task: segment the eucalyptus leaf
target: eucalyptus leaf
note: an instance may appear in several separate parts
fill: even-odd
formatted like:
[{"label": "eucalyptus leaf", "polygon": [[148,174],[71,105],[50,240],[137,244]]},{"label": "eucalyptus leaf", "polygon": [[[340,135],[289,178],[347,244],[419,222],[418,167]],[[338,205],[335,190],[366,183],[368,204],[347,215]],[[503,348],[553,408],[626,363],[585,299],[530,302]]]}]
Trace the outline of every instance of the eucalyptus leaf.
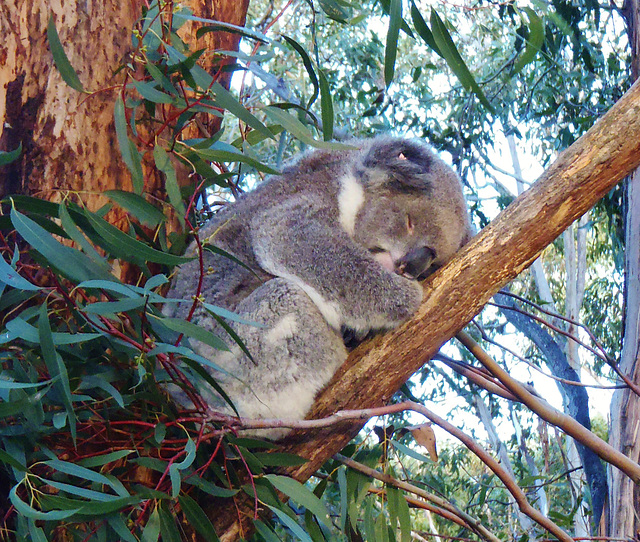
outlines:
[{"label": "eucalyptus leaf", "polygon": [[56,27],[52,12],[47,27],[47,37],[49,45],[56,67],[67,85],[80,92],[86,92],[83,87],[75,70],[72,66],[62,46]]}]

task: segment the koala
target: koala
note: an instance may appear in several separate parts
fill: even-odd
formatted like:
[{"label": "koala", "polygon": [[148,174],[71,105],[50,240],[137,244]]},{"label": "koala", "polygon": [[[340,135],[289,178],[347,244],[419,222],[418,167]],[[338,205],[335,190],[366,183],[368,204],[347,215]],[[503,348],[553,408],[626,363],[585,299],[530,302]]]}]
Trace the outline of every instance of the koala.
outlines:
[{"label": "koala", "polygon": [[[209,370],[231,399],[242,418],[304,418],[317,395],[348,356],[348,346],[370,334],[394,328],[412,316],[422,302],[423,290],[418,281],[447,261],[471,236],[470,223],[459,177],[421,141],[386,137],[353,141],[343,150],[314,150],[287,164],[279,175],[269,177],[256,188],[222,210],[199,232],[201,242],[215,245],[234,256],[235,260],[205,250],[202,295],[207,302],[227,309],[260,326],[232,322],[232,326],[254,358],[249,359],[235,343],[227,353],[196,342],[192,348],[224,371]],[[199,280],[199,261],[185,263],[177,272],[169,297],[191,300]],[[198,305],[191,321],[222,336],[224,332],[203,306]],[[199,390],[211,407],[232,413],[227,404],[207,385]],[[192,303],[180,303],[164,311],[169,316],[186,317]],[[267,437],[280,438],[286,430],[268,430]]]}]

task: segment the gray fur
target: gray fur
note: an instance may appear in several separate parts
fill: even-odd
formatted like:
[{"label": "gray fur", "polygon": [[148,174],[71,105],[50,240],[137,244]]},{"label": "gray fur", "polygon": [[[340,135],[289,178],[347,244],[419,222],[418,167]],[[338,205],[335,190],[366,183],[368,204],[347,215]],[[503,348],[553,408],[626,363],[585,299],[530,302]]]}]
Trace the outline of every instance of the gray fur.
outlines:
[{"label": "gray fur", "polygon": [[[468,215],[459,179],[454,172],[420,141],[381,137],[353,142],[354,150],[311,152],[286,166],[281,175],[270,177],[258,187],[218,213],[200,232],[200,238],[229,252],[255,270],[255,275],[227,258],[205,252],[205,272],[202,294],[207,302],[238,312],[246,319],[264,324],[264,328],[233,323],[234,330],[241,336],[257,364],[252,363],[230,339],[232,353],[223,353],[196,342],[194,349],[238,378],[214,374],[243,417],[284,418],[304,418],[317,394],[347,357],[342,335],[346,329],[358,340],[375,331],[394,328],[415,313],[422,299],[422,288],[416,281],[447,261],[471,237]],[[200,266],[196,260],[180,267],[170,295],[188,300],[196,291]],[[224,336],[212,317],[199,305],[192,321]],[[187,303],[164,310],[171,316],[186,317],[190,307]],[[225,408],[212,391],[205,396],[211,404]],[[278,438],[287,431],[269,431],[268,436]]]}]

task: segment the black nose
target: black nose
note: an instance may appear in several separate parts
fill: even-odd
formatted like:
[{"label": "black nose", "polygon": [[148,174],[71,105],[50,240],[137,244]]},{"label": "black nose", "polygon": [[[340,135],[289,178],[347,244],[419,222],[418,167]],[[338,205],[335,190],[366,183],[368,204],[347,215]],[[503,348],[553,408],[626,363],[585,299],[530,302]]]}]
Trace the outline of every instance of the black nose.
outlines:
[{"label": "black nose", "polygon": [[396,263],[396,272],[399,274],[411,279],[416,279],[426,275],[436,257],[435,251],[427,246],[417,247],[412,249]]}]

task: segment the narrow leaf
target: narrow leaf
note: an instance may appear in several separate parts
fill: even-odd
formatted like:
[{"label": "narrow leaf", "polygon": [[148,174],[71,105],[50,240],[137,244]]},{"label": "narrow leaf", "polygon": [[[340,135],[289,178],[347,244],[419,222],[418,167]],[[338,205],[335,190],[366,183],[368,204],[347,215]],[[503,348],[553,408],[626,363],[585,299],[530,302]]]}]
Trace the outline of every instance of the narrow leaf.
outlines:
[{"label": "narrow leaf", "polygon": [[143,98],[154,103],[163,103],[168,104],[174,102],[174,97],[168,95],[156,89],[154,83],[148,82],[133,81],[131,83]]},{"label": "narrow leaf", "polygon": [[265,112],[270,119],[284,128],[302,142],[310,146],[317,148],[340,150],[348,149],[352,147],[343,144],[332,142],[319,141],[315,139],[307,128],[300,120],[277,107],[269,106],[265,108]]},{"label": "narrow leaf", "polygon": [[228,111],[249,126],[260,133],[266,138],[275,139],[271,131],[258,119],[251,113],[227,90],[219,83],[215,83],[212,88],[215,95],[215,99],[218,105]]},{"label": "narrow leaf", "polygon": [[20,142],[19,146],[15,150],[11,151],[0,151],[0,166],[4,166],[18,159],[22,152],[22,143]]},{"label": "narrow leaf", "polygon": [[282,36],[287,42],[301,57],[305,68],[309,76],[311,82],[314,88],[312,95],[307,104],[306,108],[309,109],[316,100],[320,92],[319,81],[314,69],[312,60],[304,48],[295,40],[287,36]]},{"label": "narrow leaf", "polygon": [[228,346],[217,336],[202,327],[178,318],[162,318],[161,323],[168,328],[176,332],[184,334],[208,345],[217,350],[229,351]]},{"label": "narrow leaf", "polygon": [[514,65],[512,75],[514,75],[520,71],[528,64],[534,60],[541,48],[545,37],[543,20],[530,7],[524,7],[529,19],[528,34],[524,51],[522,53]]},{"label": "narrow leaf", "polygon": [[305,531],[291,517],[281,510],[275,507],[271,506],[267,504],[266,506],[275,514],[282,523],[292,531],[294,535],[298,537],[302,542],[314,542]]},{"label": "narrow leaf", "polygon": [[26,517],[38,520],[57,521],[67,518],[75,514],[80,509],[62,510],[53,510],[48,512],[44,512],[36,510],[20,499],[16,492],[18,486],[16,485],[10,490],[9,499],[18,513]]},{"label": "narrow leaf", "polygon": [[178,256],[157,250],[131,237],[106,221],[89,212],[85,212],[85,216],[88,218],[96,232],[110,245],[128,255],[135,255],[136,261],[141,261],[159,263],[167,265],[178,265],[190,261],[192,258]]},{"label": "narrow leaf", "polygon": [[277,175],[280,172],[244,154],[227,150],[215,149],[192,149],[195,153],[203,159],[215,162],[237,162],[244,163],[260,171],[271,174]]},{"label": "narrow leaf", "polygon": [[411,15],[414,26],[418,34],[429,47],[440,56],[443,57],[430,29],[413,1],[411,3]]},{"label": "narrow leaf", "polygon": [[141,542],[157,542],[159,538],[160,532],[160,519],[157,507],[151,514],[143,531],[141,537]]},{"label": "narrow leaf", "polygon": [[135,194],[142,194],[144,181],[141,162],[141,158],[135,147],[128,136],[124,102],[119,95],[114,106],[114,118],[117,138],[122,157],[131,174]]},{"label": "narrow leaf", "polygon": [[403,21],[402,16],[402,0],[391,0],[389,13],[390,17],[386,40],[384,68],[385,83],[388,88],[394,76],[398,42],[399,35],[399,31]]},{"label": "narrow leaf", "polygon": [[13,225],[22,237],[27,242],[49,262],[66,276],[77,282],[98,278],[115,280],[115,278],[85,255],[79,251],[63,245],[56,240],[45,229],[29,218],[12,208],[10,214]]},{"label": "narrow leaf", "polygon": [[22,277],[12,266],[7,263],[0,254],[0,281],[15,288],[25,290],[39,290],[40,288]]},{"label": "narrow leaf", "polygon": [[108,190],[103,193],[111,200],[126,210],[142,223],[152,228],[167,220],[162,211],[150,203],[141,195],[130,192],[119,190]]},{"label": "narrow leaf", "polygon": [[321,112],[323,136],[325,141],[329,141],[333,139],[334,117],[334,111],[332,98],[329,84],[324,73],[321,69],[318,69],[318,73],[321,93]]},{"label": "narrow leaf", "polygon": [[465,88],[473,90],[480,101],[491,113],[494,113],[494,109],[475,80],[458,51],[447,29],[445,24],[433,8],[431,14],[431,25],[433,36],[440,51],[451,69]]},{"label": "narrow leaf", "polygon": [[314,514],[318,520],[328,527],[331,526],[329,515],[324,503],[305,486],[293,478],[273,474],[269,474],[264,477],[269,480],[277,489],[288,496],[294,501]]},{"label": "narrow leaf", "polygon": [[181,217],[184,217],[186,211],[178,183],[175,168],[171,162],[169,155],[162,146],[156,145],[154,149],[154,159],[156,166],[165,176],[165,190],[171,204]]},{"label": "narrow leaf", "polygon": [[182,538],[176,524],[175,518],[171,515],[169,511],[165,509],[164,503],[158,510],[160,523],[160,533],[162,538],[162,542],[181,542]]},{"label": "narrow leaf", "polygon": [[190,525],[194,527],[197,532],[206,540],[210,542],[219,542],[219,539],[215,532],[214,526],[202,509],[192,498],[186,495],[183,495],[178,498],[181,508],[185,515]]},{"label": "narrow leaf", "polygon": [[49,46],[56,66],[64,81],[72,88],[80,92],[85,92],[76,72],[69,61],[60,41],[58,33],[55,24],[53,15],[51,13],[47,27],[47,37],[49,42]]}]

